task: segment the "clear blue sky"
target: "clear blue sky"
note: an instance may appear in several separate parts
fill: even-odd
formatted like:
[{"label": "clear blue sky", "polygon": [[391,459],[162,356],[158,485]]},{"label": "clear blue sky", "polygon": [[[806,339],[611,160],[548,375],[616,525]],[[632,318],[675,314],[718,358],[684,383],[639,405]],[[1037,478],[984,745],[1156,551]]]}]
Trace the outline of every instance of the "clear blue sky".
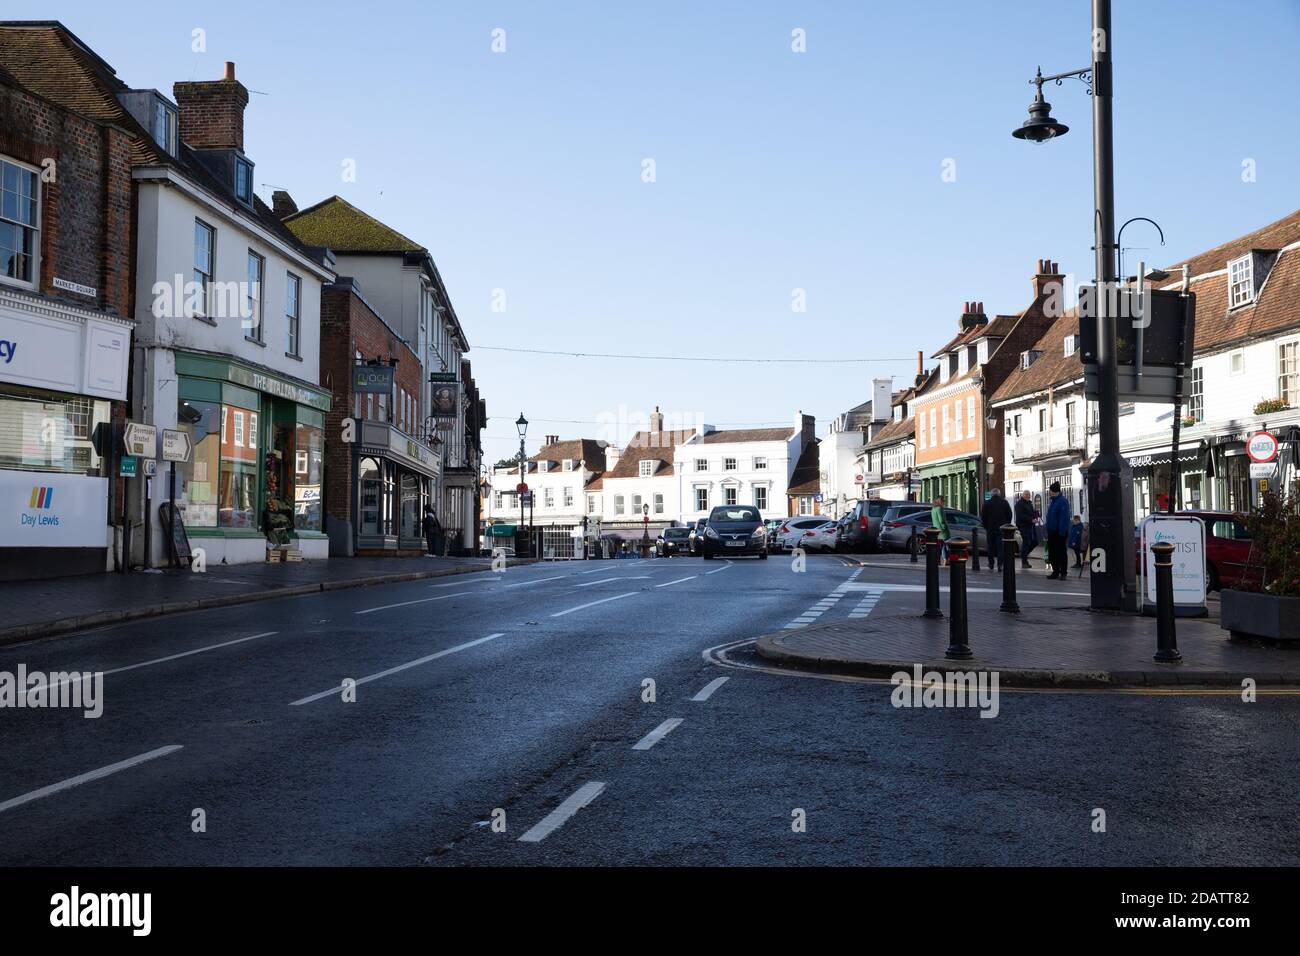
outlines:
[{"label": "clear blue sky", "polygon": [[[1057,143],[1032,147],[1008,135],[1025,118],[1035,65],[1050,73],[1086,66],[1090,58],[1088,0],[900,3],[829,2],[491,3],[222,3],[191,11],[182,5],[8,0],[6,18],[61,19],[133,85],[169,91],[176,80],[218,78],[227,59],[253,91],[245,138],[260,184],[286,186],[301,206],[337,193],[431,248],[470,340],[474,370],[489,408],[489,462],[517,447],[512,421],[522,409],[531,420],[530,451],[545,433],[597,435],[595,422],[660,406],[671,415],[718,424],[789,421],[797,408],[826,420],[867,398],[873,374],[909,382],[918,348],[928,354],[952,335],[963,300],[982,299],[990,313],[1022,309],[1036,258],[1056,258],[1065,271],[1091,277],[1091,131],[1089,98],[1076,80],[1047,91],[1055,116],[1073,131]],[[1300,206],[1300,143],[1294,65],[1300,42],[1300,1],[1260,0],[1237,6],[1202,0],[1118,0],[1114,23],[1118,219],[1149,215],[1166,230],[1166,249],[1144,225],[1127,231],[1130,261],[1173,262],[1280,217]],[[669,354],[878,359],[866,366],[719,366],[514,355],[473,346]],[[806,289],[807,313],[790,311],[794,288]],[[206,29],[207,53],[190,51],[195,27]],[[807,53],[790,51],[794,28],[806,30]],[[356,159],[357,182],[341,182],[341,163]],[[494,28],[506,30],[506,53],[490,51]],[[640,180],[644,158],[655,159],[657,182]],[[1242,183],[1244,159],[1256,161],[1257,182]],[[506,290],[506,313],[490,309],[496,288]],[[955,160],[956,182],[941,180],[946,159]]]}]

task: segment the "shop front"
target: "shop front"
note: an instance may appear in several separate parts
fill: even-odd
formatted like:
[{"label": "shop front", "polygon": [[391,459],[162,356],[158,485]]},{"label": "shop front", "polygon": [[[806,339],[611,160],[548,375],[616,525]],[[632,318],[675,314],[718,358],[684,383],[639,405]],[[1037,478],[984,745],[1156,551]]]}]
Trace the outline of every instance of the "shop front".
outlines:
[{"label": "shop front", "polygon": [[[1152,513],[1168,511],[1174,487],[1172,483],[1172,448],[1167,447],[1148,451],[1126,452],[1125,456],[1132,471],[1134,516],[1135,522],[1139,522]],[[1183,489],[1182,508],[1187,509],[1210,507],[1202,465],[1199,461],[1197,444],[1180,447],[1178,457],[1180,480]]]},{"label": "shop front", "polygon": [[937,495],[944,495],[947,507],[977,515],[980,509],[979,498],[978,458],[966,458],[940,464],[922,467],[920,471],[921,501],[932,503]]},{"label": "shop front", "polygon": [[0,289],[0,580],[31,579],[112,570],[114,537],[111,518],[112,462],[98,454],[91,441],[97,425],[113,421],[113,403],[125,400],[132,325],[106,315]]},{"label": "shop front", "polygon": [[208,563],[262,561],[272,540],[300,551],[305,559],[328,557],[328,539],[323,529],[324,415],[330,405],[330,395],[318,387],[225,357],[177,351],[175,357],[177,398],[175,426],[190,435],[192,452],[190,461],[177,465],[177,503],[193,546],[205,548]]},{"label": "shop front", "polygon": [[361,419],[354,454],[353,502],[355,554],[367,554],[423,551],[426,545],[422,529],[423,512],[435,494],[440,462],[429,447],[388,423]]}]

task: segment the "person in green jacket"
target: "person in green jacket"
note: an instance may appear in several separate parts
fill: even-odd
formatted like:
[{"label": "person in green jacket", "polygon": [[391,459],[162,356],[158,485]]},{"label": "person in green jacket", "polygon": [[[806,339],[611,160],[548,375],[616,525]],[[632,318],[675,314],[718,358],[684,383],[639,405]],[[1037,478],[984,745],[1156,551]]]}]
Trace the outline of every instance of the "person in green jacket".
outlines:
[{"label": "person in green jacket", "polygon": [[940,560],[946,562],[948,554],[948,542],[951,535],[945,514],[945,500],[942,495],[938,495],[934,499],[931,515],[931,526],[937,528],[939,532],[940,548]]}]

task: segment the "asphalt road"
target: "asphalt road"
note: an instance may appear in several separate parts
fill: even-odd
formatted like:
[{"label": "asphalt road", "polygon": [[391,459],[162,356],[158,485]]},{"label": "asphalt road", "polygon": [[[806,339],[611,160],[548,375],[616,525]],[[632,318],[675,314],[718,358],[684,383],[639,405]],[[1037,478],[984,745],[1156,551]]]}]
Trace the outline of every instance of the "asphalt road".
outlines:
[{"label": "asphalt road", "polygon": [[[164,618],[0,649],[0,671],[104,671],[104,711],[97,720],[67,709],[0,709],[0,865],[180,864],[1206,864],[1297,863],[1299,699],[1079,693],[1003,692],[996,720],[969,709],[895,709],[888,684],[769,673],[744,642],[794,621],[904,612],[924,600],[915,590],[884,591],[878,603],[827,598],[842,582],[916,585],[918,569],[853,568],[830,556],[810,558],[802,574],[785,558],[728,562],[694,559],[543,564],[454,578],[331,592]],[[1085,602],[1085,583],[1029,580],[1020,581],[1023,604]],[[733,643],[725,666],[705,652]],[[972,593],[971,604],[997,603],[997,594]],[[345,680],[355,680],[355,702],[344,701]],[[1094,832],[1097,809],[1105,811],[1106,832]],[[207,829],[194,833],[195,810],[202,810]],[[971,583],[995,589],[993,575]]]}]

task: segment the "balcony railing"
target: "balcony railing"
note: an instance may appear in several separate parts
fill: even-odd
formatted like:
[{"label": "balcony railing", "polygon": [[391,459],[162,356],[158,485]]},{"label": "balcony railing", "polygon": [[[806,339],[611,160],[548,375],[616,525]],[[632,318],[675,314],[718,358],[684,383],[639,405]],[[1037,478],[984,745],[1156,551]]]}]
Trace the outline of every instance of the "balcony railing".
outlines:
[{"label": "balcony railing", "polygon": [[1025,461],[1052,455],[1083,451],[1086,443],[1086,433],[1083,424],[1077,422],[1066,426],[1017,438],[1014,444],[1014,456],[1017,461]]}]

